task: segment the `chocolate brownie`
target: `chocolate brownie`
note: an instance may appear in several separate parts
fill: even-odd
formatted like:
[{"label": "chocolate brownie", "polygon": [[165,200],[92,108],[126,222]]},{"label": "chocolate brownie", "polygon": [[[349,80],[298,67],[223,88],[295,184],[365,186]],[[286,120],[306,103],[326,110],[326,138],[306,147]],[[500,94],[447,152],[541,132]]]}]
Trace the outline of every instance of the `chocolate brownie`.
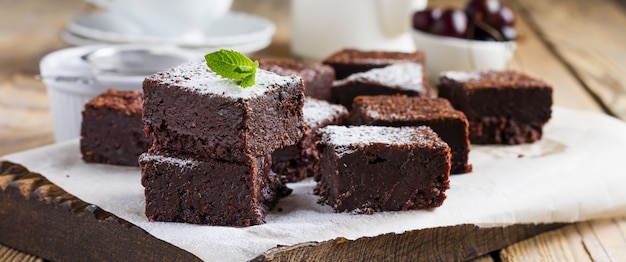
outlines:
[{"label": "chocolate brownie", "polygon": [[418,126],[425,125],[430,127],[448,144],[451,149],[451,173],[455,174],[471,172],[472,167],[468,162],[468,154],[470,150],[470,145],[468,137],[468,122],[466,117],[463,112],[455,110],[447,100],[442,98],[430,98],[399,96],[358,96],[354,101],[351,113],[351,119],[350,124],[355,125],[400,126]]},{"label": "chocolate brownie", "polygon": [[364,72],[352,74],[346,79],[335,81],[333,88],[333,102],[344,105],[351,110],[353,100],[356,96],[363,95],[386,95],[403,94],[411,96],[430,96],[430,89],[428,83],[424,82],[422,65],[415,63],[398,63],[382,68],[377,68]]},{"label": "chocolate brownie", "polygon": [[309,176],[313,176],[319,172],[319,163],[320,159],[319,152],[316,146],[316,132],[322,127],[333,124],[343,124],[348,115],[347,109],[340,105],[331,104],[325,101],[307,97],[303,107],[303,113],[306,130],[301,141],[295,145],[276,150],[272,155],[272,170],[281,176],[281,179],[287,182],[294,182],[302,180]]},{"label": "chocolate brownie", "polygon": [[335,73],[333,68],[327,65],[312,63],[305,63],[292,60],[259,60],[260,64],[259,68],[267,70],[283,76],[296,75],[300,76],[303,79],[305,88],[304,89],[305,96],[325,100],[330,100],[332,84],[335,79]]},{"label": "chocolate brownie", "polygon": [[297,143],[303,135],[302,107],[304,102],[303,80],[296,76],[283,77],[271,72],[259,69],[256,74],[256,84],[244,89],[231,80],[222,78],[213,72],[202,61],[182,65],[147,77],[142,84],[145,97],[143,118],[146,133],[155,136],[153,149],[193,154],[200,158],[208,158],[244,162],[251,156],[269,155],[276,149]]},{"label": "chocolate brownie", "polygon": [[425,54],[421,51],[412,52],[412,53],[388,51],[368,51],[352,49],[342,49],[332,54],[323,61],[323,63],[334,68],[337,79],[343,79],[354,73],[363,72],[376,68],[381,68],[392,64],[406,62],[412,62],[421,64],[423,67],[425,60]]},{"label": "chocolate brownie", "polygon": [[531,77],[523,73],[512,71],[456,72],[442,72],[438,85],[440,97],[447,98],[456,109],[464,112],[469,121],[470,139],[471,143],[480,144],[517,144],[537,141],[542,138],[542,127],[551,117],[552,95],[552,87],[543,81]]},{"label": "chocolate brownie", "polygon": [[83,119],[81,126],[80,149],[84,162],[131,166],[137,166],[137,160],[140,154],[147,151],[152,142],[152,137],[146,137],[143,131],[142,112],[143,94],[138,91],[118,91],[114,89],[109,89],[95,97],[86,103],[82,112]]},{"label": "chocolate brownie", "polygon": [[444,191],[449,188],[450,156],[450,147],[427,126],[408,127],[355,126],[351,127],[337,126],[328,126],[319,130],[321,138],[320,145],[322,150],[321,179],[316,188],[316,193],[320,195],[319,203],[331,205],[335,212],[370,213],[380,211],[391,211],[432,208],[440,206],[446,197]]},{"label": "chocolate brownie", "polygon": [[266,214],[275,205],[279,198],[289,195],[291,191],[278,179],[277,175],[270,171],[271,161],[269,156],[251,158],[245,163],[230,162],[209,159],[203,160],[197,160],[192,156],[155,152],[150,152],[140,155],[139,161],[142,172],[142,184],[145,188],[146,208],[146,216],[152,221],[181,222],[222,226],[237,226],[242,227],[264,223]]}]

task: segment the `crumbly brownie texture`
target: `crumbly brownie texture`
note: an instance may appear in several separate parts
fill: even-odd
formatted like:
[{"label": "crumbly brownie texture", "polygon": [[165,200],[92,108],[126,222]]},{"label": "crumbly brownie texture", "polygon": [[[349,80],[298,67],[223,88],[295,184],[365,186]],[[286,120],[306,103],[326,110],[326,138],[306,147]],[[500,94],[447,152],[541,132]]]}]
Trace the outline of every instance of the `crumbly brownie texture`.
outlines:
[{"label": "crumbly brownie texture", "polygon": [[279,199],[290,194],[291,190],[286,187],[270,169],[271,162],[270,157],[251,158],[249,163],[239,163],[208,159],[200,161],[195,159],[191,156],[173,156],[159,152],[149,152],[141,155],[139,161],[142,174],[142,184],[145,188],[146,208],[146,215],[150,221],[180,222],[221,226],[234,226],[243,227],[265,223],[266,212],[273,208]]},{"label": "crumbly brownie texture", "polygon": [[304,104],[303,111],[304,121],[307,128],[305,133],[301,141],[295,145],[276,150],[272,155],[272,170],[281,176],[282,180],[288,182],[294,182],[302,180],[309,176],[315,176],[319,171],[319,165],[320,157],[319,152],[316,146],[316,132],[322,127],[333,124],[343,124],[347,118],[348,112],[346,108],[340,105],[331,104],[325,101],[307,97]]},{"label": "crumbly brownie texture", "polygon": [[303,79],[305,88],[304,90],[305,96],[325,100],[330,100],[332,84],[335,79],[335,72],[333,68],[327,65],[312,63],[305,63],[292,60],[264,60],[260,59],[260,68],[270,71],[282,76],[297,75]]},{"label": "crumbly brownie texture", "polygon": [[83,160],[87,162],[129,166],[137,166],[137,160],[140,154],[147,151],[152,142],[152,137],[146,137],[143,131],[142,112],[143,94],[138,91],[118,91],[114,89],[109,89],[87,102],[82,113],[83,119],[81,127],[80,149]]},{"label": "crumbly brownie texture", "polygon": [[304,102],[303,85],[302,79],[296,76],[284,77],[262,69],[257,70],[255,85],[244,89],[231,80],[222,78],[209,70],[205,63],[197,62],[179,66],[167,71],[155,74],[146,78],[143,83],[145,97],[143,118],[146,133],[155,136],[153,147],[157,150],[194,154],[200,159],[208,158],[232,161],[246,162],[250,156],[258,156],[269,155],[276,149],[297,143],[303,134],[302,106]]},{"label": "crumbly brownie texture", "polygon": [[319,130],[321,138],[320,142],[322,150],[321,179],[315,191],[320,197],[319,203],[331,205],[336,212],[349,212],[370,214],[374,212],[432,208],[440,206],[446,197],[444,191],[449,188],[450,148],[430,127],[397,127],[363,126],[348,127],[338,126],[328,126]]},{"label": "crumbly brownie texture", "polygon": [[425,125],[431,127],[451,148],[451,174],[466,173],[472,171],[472,166],[468,162],[468,156],[470,149],[468,125],[467,119],[463,112],[455,110],[447,100],[442,98],[429,98],[398,96],[360,96],[355,98],[352,111],[350,124],[355,125],[400,126],[420,126]]},{"label": "crumbly brownie texture", "polygon": [[455,108],[465,113],[470,124],[470,142],[477,144],[517,144],[537,141],[542,138],[542,127],[551,117],[552,95],[552,87],[545,82],[515,71],[489,71],[485,72],[444,72],[440,77],[438,86],[440,97],[447,98]]},{"label": "crumbly brownie texture", "polygon": [[413,63],[398,63],[382,68],[372,69],[365,72],[353,74],[346,79],[335,81],[333,88],[333,102],[344,105],[349,109],[351,109],[354,98],[360,95],[387,95],[402,94],[412,96],[421,96],[430,97],[430,89],[428,85],[424,80],[423,68],[421,64]]},{"label": "crumbly brownie texture", "polygon": [[342,49],[332,54],[323,61],[323,63],[334,68],[337,79],[343,79],[354,73],[364,72],[372,69],[385,67],[392,64],[406,62],[415,62],[424,65],[425,59],[425,55],[422,51],[418,51],[411,53],[387,51],[366,51],[351,49]]}]

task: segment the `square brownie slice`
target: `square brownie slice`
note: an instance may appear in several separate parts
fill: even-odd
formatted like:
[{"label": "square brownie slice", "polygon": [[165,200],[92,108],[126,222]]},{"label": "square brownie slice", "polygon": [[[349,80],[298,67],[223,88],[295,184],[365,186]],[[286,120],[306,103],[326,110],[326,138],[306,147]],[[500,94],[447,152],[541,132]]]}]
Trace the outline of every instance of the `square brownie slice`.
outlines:
[{"label": "square brownie slice", "polygon": [[152,143],[152,138],[145,135],[143,131],[142,112],[143,94],[138,91],[120,91],[113,89],[108,89],[86,103],[82,112],[83,119],[81,125],[80,149],[83,161],[91,163],[99,163],[128,166],[138,166],[137,160],[140,154],[146,152]]},{"label": "square brownie slice", "polygon": [[332,54],[321,63],[334,67],[337,79],[343,79],[354,73],[364,72],[376,68],[381,68],[395,63],[412,62],[420,64],[423,66],[425,61],[425,55],[422,51],[418,51],[410,53],[390,51],[370,51],[351,49],[342,49]]},{"label": "square brownie slice", "polygon": [[271,161],[269,156],[253,157],[246,163],[230,162],[210,159],[198,160],[192,156],[159,152],[155,152],[151,151],[140,156],[139,161],[142,174],[142,184],[145,188],[146,208],[145,212],[148,219],[152,221],[180,222],[221,226],[237,226],[242,227],[261,224],[265,223],[265,215],[277,202],[281,198],[292,193],[278,178],[278,176],[270,171]]},{"label": "square brownie slice", "polygon": [[283,77],[271,72],[259,69],[256,75],[256,84],[250,87],[242,88],[231,80],[222,78],[213,72],[201,61],[182,65],[147,77],[142,84],[145,97],[143,118],[146,133],[154,136],[154,149],[192,154],[200,158],[210,158],[243,162],[248,161],[249,156],[258,156],[269,155],[276,149],[297,143],[303,135],[303,128],[302,108],[304,100],[302,79],[296,76]]},{"label": "square brownie slice", "polygon": [[347,78],[335,81],[333,85],[333,97],[332,102],[341,104],[350,109],[351,109],[354,98],[360,95],[387,95],[402,94],[410,96],[430,96],[430,89],[428,83],[424,81],[422,65],[415,63],[396,63],[383,68],[377,68],[364,72],[352,74]]},{"label": "square brownie slice", "polygon": [[429,126],[448,144],[451,149],[451,174],[466,173],[472,171],[472,166],[468,162],[468,156],[470,149],[468,122],[466,117],[463,112],[454,109],[447,99],[439,98],[430,98],[399,96],[358,96],[354,101],[351,113],[351,125],[402,126]]},{"label": "square brownie slice", "polygon": [[307,97],[303,107],[303,113],[306,130],[301,141],[295,145],[276,150],[272,155],[272,170],[278,174],[285,182],[296,182],[319,173],[319,165],[320,157],[319,152],[316,146],[316,132],[321,128],[331,124],[335,125],[344,123],[348,116],[348,112],[346,108],[340,105],[331,104],[325,101]]},{"label": "square brownie slice", "polygon": [[319,203],[331,205],[335,212],[371,213],[381,211],[393,211],[432,208],[440,206],[446,197],[444,191],[449,188],[450,148],[427,126],[410,127],[356,126],[352,127],[336,126],[328,126],[320,130],[322,154],[321,171],[321,179],[316,188],[316,193],[320,195]]},{"label": "square brownie slice", "polygon": [[470,142],[477,144],[518,144],[537,141],[542,138],[542,127],[551,117],[552,95],[552,87],[543,81],[531,77],[525,74],[514,71],[459,72],[452,71],[442,73],[439,80],[439,96],[448,99],[455,108],[465,113],[470,124]]},{"label": "square brownie slice", "polygon": [[283,76],[295,75],[299,76],[303,79],[305,88],[304,91],[305,96],[325,100],[330,100],[332,84],[335,79],[335,72],[333,68],[327,65],[315,63],[305,63],[292,60],[259,60],[259,68],[267,70]]}]

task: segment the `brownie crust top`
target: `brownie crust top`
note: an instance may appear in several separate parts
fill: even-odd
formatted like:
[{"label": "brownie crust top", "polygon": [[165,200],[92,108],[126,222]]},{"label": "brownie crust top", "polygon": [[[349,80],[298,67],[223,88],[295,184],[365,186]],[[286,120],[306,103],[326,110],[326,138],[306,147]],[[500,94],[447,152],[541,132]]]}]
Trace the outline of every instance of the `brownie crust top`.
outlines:
[{"label": "brownie crust top", "polygon": [[412,127],[396,127],[374,126],[350,126],[352,127],[330,125],[320,129],[318,133],[321,137],[321,143],[332,145],[335,149],[335,152],[340,155],[352,152],[353,150],[375,144],[383,144],[398,147],[413,147],[438,149],[443,148],[448,148],[447,143],[440,139],[436,133],[431,128],[426,126]]},{"label": "brownie crust top", "polygon": [[343,80],[339,80],[334,83],[335,86],[340,86],[349,83],[374,83],[396,89],[403,90],[413,90],[422,93],[426,93],[427,88],[424,82],[423,83],[422,64],[407,62],[405,63],[397,63],[381,68],[372,69],[368,71],[353,74]]},{"label": "brownie crust top", "polygon": [[386,121],[418,120],[437,119],[465,119],[465,115],[460,111],[454,109],[447,99],[441,98],[408,97],[406,96],[360,96],[356,98],[354,103],[360,110],[371,118]]},{"label": "brownie crust top", "polygon": [[546,88],[551,86],[543,81],[529,76],[521,72],[506,70],[508,71],[495,71],[473,72],[453,71],[443,72],[440,77],[442,83],[449,82],[454,82],[462,84],[466,88],[470,89],[493,88],[505,87],[510,88]]},{"label": "brownie crust top", "polygon": [[212,94],[234,99],[247,99],[260,96],[270,90],[277,89],[291,83],[297,83],[302,81],[300,77],[294,75],[288,76],[283,76],[261,69],[257,69],[254,86],[243,88],[234,81],[230,79],[223,78],[212,71],[208,67],[205,62],[192,62],[172,68],[169,70],[154,74],[146,78],[145,81],[150,81],[165,85],[177,87],[185,90],[202,94]]},{"label": "brownie crust top", "polygon": [[353,49],[344,49],[332,54],[324,60],[324,63],[336,63],[347,64],[351,63],[372,64],[380,64],[382,65],[395,63],[399,61],[409,61],[423,63],[425,59],[425,56],[423,52],[419,51],[411,53],[386,51],[364,51]]},{"label": "brownie crust top", "polygon": [[348,110],[343,106],[335,104],[332,104],[323,100],[313,99],[315,98],[306,97],[303,107],[303,118],[305,123],[309,128],[314,129],[319,127],[325,122],[339,118],[342,116],[348,115]]},{"label": "brownie crust top", "polygon": [[143,107],[143,93],[139,91],[121,91],[114,89],[109,89],[87,102],[85,106],[95,108],[106,108],[118,111],[124,111],[127,115],[134,114],[141,114]]}]

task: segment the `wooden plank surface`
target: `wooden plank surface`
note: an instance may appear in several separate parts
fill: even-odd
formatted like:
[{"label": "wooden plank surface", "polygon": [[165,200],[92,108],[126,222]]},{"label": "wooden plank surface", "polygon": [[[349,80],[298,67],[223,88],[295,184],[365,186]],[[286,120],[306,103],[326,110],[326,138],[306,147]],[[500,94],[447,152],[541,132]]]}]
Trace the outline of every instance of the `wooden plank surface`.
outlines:
[{"label": "wooden plank surface", "polygon": [[617,218],[601,219],[590,222],[583,222],[568,226],[561,229],[541,234],[535,237],[510,246],[502,250],[501,255],[502,261],[516,262],[527,261],[622,261],[626,260],[626,227],[626,217],[621,217]]},{"label": "wooden plank surface", "polygon": [[5,139],[0,139],[0,155],[36,147],[53,142],[51,117],[48,105],[48,99],[45,88],[42,82],[34,79],[32,75],[26,75],[19,73],[15,73],[10,77],[0,82],[0,115],[9,116],[0,118],[0,137]]},{"label": "wooden plank surface", "polygon": [[45,87],[42,83],[34,78],[39,72],[39,61],[45,54],[61,48],[70,46],[61,41],[59,34],[64,25],[74,16],[83,11],[86,3],[80,0],[59,0],[52,3],[39,1],[4,0],[0,2],[0,116],[0,146],[0,155],[36,147],[53,142],[52,124]]},{"label": "wooden plank surface", "polygon": [[6,161],[0,161],[0,233],[0,242],[16,249],[31,253],[52,261],[201,261],[196,256],[155,237],[138,227],[94,205],[87,203],[68,193],[39,174],[30,172],[23,166]]},{"label": "wooden plank surface", "polygon": [[529,19],[528,14],[520,10],[520,3],[527,1],[519,0],[507,1],[515,11],[522,18],[517,20],[516,27],[519,33],[518,46],[513,60],[510,66],[513,69],[523,71],[529,74],[543,79],[554,86],[554,104],[565,107],[593,111],[600,111],[601,107],[598,104],[589,94],[575,76],[569,73],[566,65],[562,63],[552,51],[545,44],[541,37],[529,26]]},{"label": "wooden plank surface", "polygon": [[373,237],[365,237],[352,241],[343,238],[317,243],[305,243],[292,246],[280,247],[268,251],[253,260],[257,262],[308,261],[324,261],[331,253],[334,261],[468,261],[474,259],[481,261],[489,260],[484,256],[493,251],[498,250],[511,244],[545,231],[561,227],[563,224],[549,224],[547,225],[515,225],[503,227],[482,228],[472,225],[461,225],[446,227],[432,228],[407,232],[400,234],[389,234]]},{"label": "wooden plank surface", "polygon": [[606,0],[600,1],[559,0],[541,1],[528,1],[516,0],[524,13],[528,15],[540,35],[567,66],[570,71],[605,105],[607,110],[622,119],[626,119],[626,49],[623,45],[626,41],[626,8],[624,2]]}]

